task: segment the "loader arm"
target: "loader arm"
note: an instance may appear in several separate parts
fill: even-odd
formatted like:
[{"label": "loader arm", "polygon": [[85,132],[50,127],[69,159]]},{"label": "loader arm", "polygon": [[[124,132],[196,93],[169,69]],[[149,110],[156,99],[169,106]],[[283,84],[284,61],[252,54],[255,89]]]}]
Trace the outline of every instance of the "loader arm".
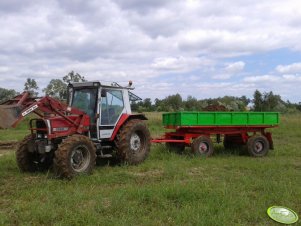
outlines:
[{"label": "loader arm", "polygon": [[[82,111],[76,108],[71,107],[53,98],[46,96],[41,98],[37,98],[31,97],[30,92],[23,92],[23,93],[1,104],[0,105],[0,128],[5,128],[14,127],[27,115],[33,112],[41,118],[46,118],[58,116],[62,117],[67,122],[79,132],[81,132],[83,128],[83,123],[89,120],[89,116]],[[77,117],[67,117],[71,115],[75,116]]]}]

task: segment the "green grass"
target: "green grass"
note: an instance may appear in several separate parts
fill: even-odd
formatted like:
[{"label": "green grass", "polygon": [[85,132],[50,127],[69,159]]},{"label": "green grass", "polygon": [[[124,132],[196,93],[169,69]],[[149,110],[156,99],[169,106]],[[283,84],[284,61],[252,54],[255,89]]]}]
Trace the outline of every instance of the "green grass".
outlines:
[{"label": "green grass", "polygon": [[[149,158],[142,164],[138,166],[97,166],[92,176],[80,176],[70,181],[53,179],[51,172],[47,173],[29,174],[20,173],[16,165],[14,153],[0,157],[0,225],[207,225],[279,225],[268,218],[266,211],[269,206],[276,205],[282,205],[292,208],[301,216],[301,115],[284,115],[280,127],[272,130],[274,136],[275,150],[270,152],[268,156],[263,158],[255,158],[237,154],[236,150],[228,152],[223,149],[221,145],[216,145],[216,153],[209,159],[192,157],[187,147],[183,156],[167,151],[163,145],[153,145]],[[161,118],[156,114],[151,114],[149,123],[153,136],[162,135]],[[9,137],[13,137],[13,131],[9,130]]]},{"label": "green grass", "polygon": [[17,140],[18,141],[22,140],[25,136],[26,135],[30,133],[29,126],[29,122],[32,117],[27,117],[19,124],[18,124],[16,128],[2,129],[0,129],[0,141],[5,141],[10,140],[8,141],[13,141]]}]

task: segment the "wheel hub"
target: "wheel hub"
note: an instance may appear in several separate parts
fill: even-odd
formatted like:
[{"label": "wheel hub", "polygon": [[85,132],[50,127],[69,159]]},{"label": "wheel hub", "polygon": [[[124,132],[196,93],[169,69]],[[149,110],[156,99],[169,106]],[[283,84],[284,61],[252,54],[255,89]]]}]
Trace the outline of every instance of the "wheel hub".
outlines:
[{"label": "wheel hub", "polygon": [[76,164],[78,164],[82,162],[83,160],[83,156],[82,152],[77,150],[77,152],[76,150],[73,156],[73,162]]},{"label": "wheel hub", "polygon": [[202,144],[201,142],[199,146],[199,150],[202,154],[203,153],[208,151],[208,145],[206,143],[202,142]]},{"label": "wheel hub", "polygon": [[88,151],[86,146],[78,146],[78,147],[74,149],[71,155],[71,156],[70,160],[72,169],[77,172],[81,172],[85,170],[89,164],[90,159],[90,155],[89,151]]},{"label": "wheel hub", "polygon": [[259,141],[255,143],[255,147],[254,148],[257,153],[261,152],[262,151],[264,147],[262,143],[263,142],[259,142]]},{"label": "wheel hub", "polygon": [[137,135],[139,134],[133,133],[130,139],[130,143],[131,147],[132,150],[136,151],[140,148],[141,144],[141,140],[139,136]]}]

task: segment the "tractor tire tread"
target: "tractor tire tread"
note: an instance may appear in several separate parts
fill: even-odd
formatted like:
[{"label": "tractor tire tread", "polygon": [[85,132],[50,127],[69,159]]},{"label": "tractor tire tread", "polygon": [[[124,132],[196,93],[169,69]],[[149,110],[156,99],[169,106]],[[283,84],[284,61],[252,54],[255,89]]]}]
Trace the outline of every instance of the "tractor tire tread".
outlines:
[{"label": "tractor tire tread", "polygon": [[[146,125],[142,120],[137,119],[133,119],[131,120],[126,122],[120,129],[117,135],[116,134],[115,142],[116,152],[118,160],[122,163],[127,163],[131,165],[136,165],[144,161],[147,157],[150,151],[150,134],[148,129]],[[145,137],[145,141],[144,146],[142,151],[142,155],[136,156],[130,148],[130,140],[131,134],[137,130],[141,131]]]},{"label": "tractor tire tread", "polygon": [[87,137],[83,135],[75,134],[70,136],[65,139],[59,144],[58,148],[55,152],[55,156],[53,162],[53,166],[55,175],[60,178],[63,178],[72,179],[76,174],[71,168],[69,164],[69,157],[70,151],[75,144],[78,143],[83,142],[89,145],[90,155],[91,153],[91,159],[90,164],[87,169],[85,173],[90,174],[96,164],[96,149],[94,143]]},{"label": "tractor tire tread", "polygon": [[23,140],[19,143],[16,152],[16,158],[17,164],[19,168],[22,172],[34,172],[37,170],[34,164],[33,163],[33,158],[31,158],[31,153],[28,152],[27,145],[30,140],[32,140],[32,135],[30,134],[26,136],[25,136]]}]

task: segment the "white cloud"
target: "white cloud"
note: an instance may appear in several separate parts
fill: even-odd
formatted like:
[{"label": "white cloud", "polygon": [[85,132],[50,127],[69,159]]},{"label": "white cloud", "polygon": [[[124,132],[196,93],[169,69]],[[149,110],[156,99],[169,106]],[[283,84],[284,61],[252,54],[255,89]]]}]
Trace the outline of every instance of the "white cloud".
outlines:
[{"label": "white cloud", "polygon": [[151,66],[153,68],[159,70],[178,71],[189,71],[189,70],[198,68],[202,66],[209,65],[211,62],[209,60],[197,57],[186,57],[181,56],[177,57],[163,57],[155,58]]},{"label": "white cloud", "polygon": [[225,64],[227,65],[218,73],[212,76],[214,77],[211,78],[216,79],[225,80],[229,79],[243,71],[245,66],[245,62],[241,61],[239,61],[237,62]]},{"label": "white cloud", "polygon": [[279,65],[276,67],[276,71],[283,74],[290,73],[297,73],[301,74],[301,62],[299,63],[295,63],[288,65]]},{"label": "white cloud", "polygon": [[261,75],[259,76],[250,76],[243,79],[244,82],[271,82],[280,81],[281,79],[282,78],[274,75]]},{"label": "white cloud", "polygon": [[[70,1],[64,0],[42,1],[26,0],[22,1],[10,0],[2,0],[0,4],[1,19],[0,54],[0,87],[14,88],[21,90],[27,76],[35,78],[42,89],[53,78],[60,78],[73,69],[82,74],[88,79],[125,82],[130,79],[145,88],[136,91],[143,93],[143,97],[162,97],[174,92],[190,93],[202,98],[204,89],[208,95],[215,95],[214,92],[231,94],[234,86],[243,95],[244,89],[263,88],[272,81],[281,92],[281,79],[287,82],[295,80],[296,84],[290,83],[294,88],[299,82],[301,63],[276,66],[276,75],[250,76],[245,78],[245,62],[239,59],[240,56],[262,53],[283,48],[300,52],[301,21],[300,0],[285,1],[277,0],[255,1],[248,0],[244,1],[237,0],[229,1],[219,0],[214,2],[210,0],[150,0],[142,1],[136,0]],[[176,73],[176,81],[167,81],[166,74]],[[192,88],[197,82],[201,82],[206,86]],[[155,85],[150,86],[151,81],[163,88],[156,89]],[[233,63],[228,57],[237,56]],[[256,74],[263,74],[271,72],[261,72],[259,68]],[[231,83],[217,81],[231,79]],[[248,87],[243,86],[248,81]],[[170,86],[164,86],[167,82]]]},{"label": "white cloud", "polygon": [[245,67],[245,63],[243,61],[239,61],[237,62],[231,63],[226,66],[225,71],[225,72],[233,74],[239,73],[239,72],[243,71],[244,67]]},{"label": "white cloud", "polygon": [[301,82],[301,76],[292,75],[286,74],[282,76],[284,80],[284,81],[291,82]]}]

